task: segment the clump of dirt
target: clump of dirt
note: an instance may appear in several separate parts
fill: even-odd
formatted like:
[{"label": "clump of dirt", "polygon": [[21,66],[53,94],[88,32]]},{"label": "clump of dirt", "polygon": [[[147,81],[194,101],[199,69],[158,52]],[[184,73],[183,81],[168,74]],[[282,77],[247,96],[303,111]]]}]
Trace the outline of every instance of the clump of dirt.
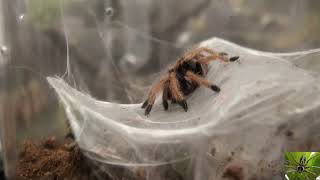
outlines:
[{"label": "clump of dirt", "polygon": [[19,155],[19,159],[17,167],[17,176],[21,179],[36,179],[40,178],[51,179],[80,179],[76,177],[84,178],[89,176],[89,169],[83,156],[78,148],[69,148],[69,143],[60,143],[53,137],[42,141],[36,141],[28,140],[23,143],[21,151]]},{"label": "clump of dirt", "polygon": [[225,170],[223,174],[223,178],[226,178],[232,180],[244,180],[244,177],[243,168],[240,166],[232,164],[233,165],[228,166]]}]

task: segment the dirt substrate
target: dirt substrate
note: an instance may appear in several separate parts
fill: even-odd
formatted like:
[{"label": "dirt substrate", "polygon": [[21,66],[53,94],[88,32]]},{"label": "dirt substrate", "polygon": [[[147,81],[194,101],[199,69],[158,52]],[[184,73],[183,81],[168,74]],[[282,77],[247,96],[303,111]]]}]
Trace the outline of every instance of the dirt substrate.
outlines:
[{"label": "dirt substrate", "polygon": [[90,176],[90,169],[87,161],[78,149],[79,148],[70,148],[70,143],[65,142],[60,144],[55,138],[50,138],[43,141],[36,141],[28,140],[23,143],[19,157],[17,168],[17,179],[55,179],[53,180],[61,179],[78,179],[82,180],[89,179],[95,179]]},{"label": "dirt substrate", "polygon": [[[18,164],[16,169],[17,173],[17,179],[30,180],[28,179],[61,180],[101,180],[99,179],[108,180],[147,180],[145,171],[142,169],[127,169],[119,166],[109,165],[103,165],[92,161],[86,158],[77,147],[71,148],[70,142],[59,142],[54,138],[50,138],[46,140],[39,141],[28,140],[23,143],[20,151]],[[156,174],[150,175],[161,179],[172,180],[184,180],[171,166],[164,166],[153,169],[152,172]]]},{"label": "dirt substrate", "polygon": [[116,180],[144,180],[138,172],[142,171],[133,172],[122,167],[110,165],[104,165],[100,163],[92,161],[86,158],[76,146],[72,146],[72,141],[58,142],[54,137],[41,141],[27,140],[22,145],[16,170],[17,178],[15,179],[30,180],[38,179],[45,180]]},{"label": "dirt substrate", "polygon": [[[72,141],[59,142],[54,137],[41,141],[26,140],[22,145],[16,170],[17,174],[17,179],[27,180],[31,179],[52,180],[101,180],[99,179],[108,180],[142,180],[149,179],[153,177],[157,177],[157,179],[172,180],[183,180],[193,176],[192,174],[182,171],[177,170],[177,167],[184,167],[184,163],[175,165],[176,167],[170,165],[165,165],[157,167],[135,168],[126,168],[119,166],[107,165],[92,161],[86,158],[76,146],[71,146]],[[242,168],[237,166],[230,166],[224,170],[223,178],[227,180],[244,180],[243,175]]]}]

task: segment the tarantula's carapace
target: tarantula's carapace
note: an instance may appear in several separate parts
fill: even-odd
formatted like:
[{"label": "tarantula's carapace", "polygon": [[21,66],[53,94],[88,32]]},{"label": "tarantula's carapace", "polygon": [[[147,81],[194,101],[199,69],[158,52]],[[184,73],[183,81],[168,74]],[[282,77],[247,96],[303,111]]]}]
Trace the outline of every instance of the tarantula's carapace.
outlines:
[{"label": "tarantula's carapace", "polygon": [[196,88],[201,85],[207,87],[216,92],[220,91],[219,87],[205,79],[208,70],[208,66],[210,62],[216,60],[220,60],[224,62],[231,62],[236,61],[240,57],[236,56],[229,58],[227,53],[223,52],[216,52],[210,48],[202,47],[201,48],[197,48],[187,52],[180,58],[177,61],[174,65],[169,68],[168,72],[161,77],[160,80],[151,87],[148,94],[147,100],[143,103],[142,108],[145,108],[145,115],[149,114],[156,99],[158,93],[162,92],[162,96],[163,106],[165,110],[168,110],[168,101],[181,105],[186,112],[189,109],[185,97],[186,96],[195,91]]}]

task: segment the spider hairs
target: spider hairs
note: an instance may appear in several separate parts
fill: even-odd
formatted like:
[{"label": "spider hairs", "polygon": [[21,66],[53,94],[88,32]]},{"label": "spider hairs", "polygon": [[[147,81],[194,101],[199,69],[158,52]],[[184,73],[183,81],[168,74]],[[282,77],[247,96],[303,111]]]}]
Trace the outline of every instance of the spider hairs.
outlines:
[{"label": "spider hairs", "polygon": [[145,109],[145,115],[149,114],[151,110],[156,98],[158,94],[162,91],[162,103],[165,110],[168,110],[168,101],[170,101],[174,104],[176,103],[180,105],[187,113],[188,107],[185,97],[186,96],[192,93],[201,85],[211,89],[216,92],[220,92],[220,88],[216,85],[212,83],[205,79],[208,71],[208,66],[211,61],[218,60],[225,62],[233,62],[239,59],[239,56],[236,56],[229,58],[227,53],[223,52],[216,52],[209,48],[204,47],[200,47],[187,52],[181,57],[177,60],[175,64],[170,67],[167,73],[162,76],[159,81],[154,84],[149,90],[147,100],[142,104],[142,108]]}]

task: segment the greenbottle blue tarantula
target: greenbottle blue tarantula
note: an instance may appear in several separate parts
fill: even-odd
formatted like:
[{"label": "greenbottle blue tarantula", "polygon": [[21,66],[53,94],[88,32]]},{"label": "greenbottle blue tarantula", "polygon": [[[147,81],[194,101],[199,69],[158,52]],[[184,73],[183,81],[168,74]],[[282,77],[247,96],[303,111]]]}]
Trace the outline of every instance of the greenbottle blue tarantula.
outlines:
[{"label": "greenbottle blue tarantula", "polygon": [[162,91],[163,95],[162,96],[163,106],[165,110],[168,110],[168,100],[171,100],[172,103],[176,103],[182,106],[182,108],[186,111],[188,110],[188,106],[185,97],[195,91],[195,89],[201,85],[205,86],[216,92],[220,92],[220,88],[216,85],[211,83],[203,77],[205,77],[207,73],[209,63],[214,60],[220,60],[224,62],[235,61],[240,58],[237,56],[228,58],[228,54],[223,52],[218,53],[208,48],[202,47],[201,48],[197,48],[186,53],[169,69],[168,73],[162,76],[158,82],[153,85],[149,91],[147,100],[143,103],[142,108],[145,108],[145,115],[149,114],[155,101],[157,94]]}]

